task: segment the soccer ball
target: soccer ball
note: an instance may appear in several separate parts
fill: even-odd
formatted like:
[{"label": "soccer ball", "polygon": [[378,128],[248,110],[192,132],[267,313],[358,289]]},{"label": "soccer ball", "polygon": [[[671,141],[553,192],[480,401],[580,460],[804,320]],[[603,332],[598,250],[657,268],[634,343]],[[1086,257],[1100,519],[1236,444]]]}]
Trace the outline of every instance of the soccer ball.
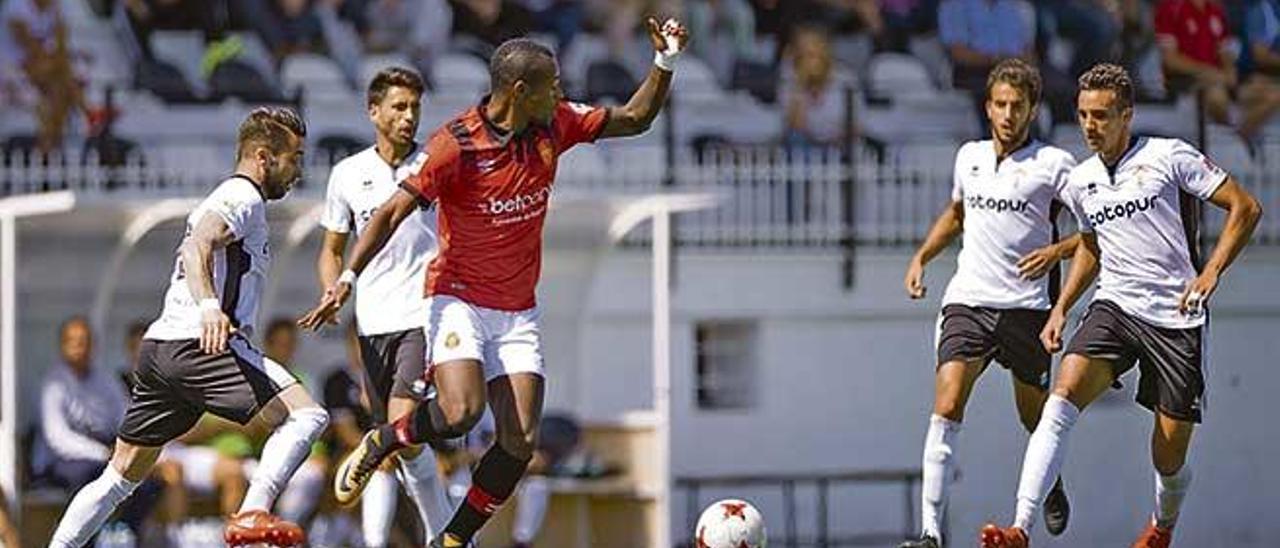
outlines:
[{"label": "soccer ball", "polygon": [[716,502],[704,510],[699,519],[695,531],[694,548],[766,548],[767,536],[763,518],[759,511],[749,503],[741,500],[729,499]]}]

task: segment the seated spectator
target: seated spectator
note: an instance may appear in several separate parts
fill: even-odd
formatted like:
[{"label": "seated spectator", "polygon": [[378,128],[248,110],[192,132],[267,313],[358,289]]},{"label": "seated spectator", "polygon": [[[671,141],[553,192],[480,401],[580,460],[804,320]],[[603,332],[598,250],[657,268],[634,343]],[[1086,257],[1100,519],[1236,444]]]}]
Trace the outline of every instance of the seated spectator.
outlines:
[{"label": "seated spectator", "polygon": [[1044,34],[1057,36],[1071,42],[1074,47],[1073,57],[1067,70],[1073,78],[1099,62],[1117,62],[1120,31],[1123,19],[1119,0],[1036,0],[1035,5],[1042,19],[1051,21],[1050,28],[1043,28]]},{"label": "seated spectator", "polygon": [[758,33],[775,35],[779,46],[777,53],[780,62],[792,39],[793,31],[802,26],[822,25],[837,33],[845,33],[865,31],[878,42],[883,40],[885,27],[877,0],[752,0]]},{"label": "seated spectator", "polygon": [[852,83],[846,73],[836,70],[828,32],[818,27],[799,27],[786,53],[781,88],[779,95],[784,115],[784,142],[792,147],[825,146],[838,145],[844,137],[846,116],[845,88]]},{"label": "seated spectator", "polygon": [[450,0],[454,13],[453,34],[467,36],[478,41],[471,49],[477,49],[475,53],[487,59],[494,49],[504,41],[525,35],[533,28],[532,15],[513,0]]},{"label": "seated spectator", "polygon": [[940,40],[947,49],[953,65],[953,83],[956,87],[980,94],[984,93],[988,72],[1003,58],[1018,57],[1034,63],[1034,35],[1031,6],[1022,0],[942,0],[939,6],[938,20]]},{"label": "seated spectator", "polygon": [[1251,141],[1257,131],[1280,106],[1276,84],[1260,73],[1250,74],[1242,81],[1237,70],[1235,55],[1225,46],[1229,33],[1222,5],[1215,0],[1163,0],[1156,8],[1155,23],[1156,39],[1162,54],[1166,85],[1171,91],[1179,93],[1198,92],[1202,94],[1203,105],[1211,119],[1218,123],[1231,124],[1232,93],[1238,93],[1241,109],[1237,130],[1246,141]]},{"label": "seated spectator", "polygon": [[722,83],[729,83],[735,60],[752,58],[755,54],[755,27],[754,14],[746,0],[691,0],[688,5],[687,27],[691,35],[699,38],[689,43],[690,51],[709,65]]},{"label": "seated spectator", "polygon": [[206,43],[221,40],[228,24],[228,8],[225,0],[123,0],[117,6],[117,17],[127,28],[132,39],[131,44],[136,50],[138,57],[146,61],[154,60],[154,56],[149,39],[155,30],[198,30],[203,32]]},{"label": "seated spectator", "polygon": [[933,32],[937,27],[938,0],[879,0],[878,4],[880,16],[885,26],[881,45],[885,50],[906,51],[911,37]]},{"label": "seated spectator", "polygon": [[[63,323],[60,329],[60,361],[49,370],[42,384],[40,399],[40,431],[32,458],[32,468],[34,477],[73,493],[99,476],[111,457],[115,437],[128,405],[126,394],[116,376],[110,372],[94,368],[91,363],[93,340],[88,322],[82,317],[73,317]],[[159,490],[159,484],[148,480],[120,507],[123,520],[138,534]]]},{"label": "seated spectator", "polygon": [[[323,53],[326,49],[324,30],[319,16],[311,0],[233,0],[232,8],[241,20],[259,35],[277,62],[292,54],[299,53]],[[334,4],[336,0],[321,0],[330,4]]]},{"label": "seated spectator", "polygon": [[615,59],[624,59],[642,22],[649,16],[657,17],[660,22],[670,17],[678,17],[685,12],[683,8],[683,0],[591,0],[587,7],[592,19],[600,27],[604,29],[611,57]]},{"label": "seated spectator", "polygon": [[84,95],[82,82],[75,75],[68,43],[68,32],[56,0],[7,0],[0,4],[0,88],[12,100],[25,98],[35,101],[38,126],[37,149],[46,154],[61,146],[67,119],[75,109],[90,115]]},{"label": "seated spectator", "polygon": [[581,0],[518,0],[523,8],[532,15],[535,31],[553,34],[556,38],[556,46],[558,51],[562,52],[567,49],[581,28],[584,15],[584,10]]},{"label": "seated spectator", "polygon": [[366,51],[372,53],[399,52],[407,56],[421,74],[429,76],[431,62],[447,49],[453,21],[453,12],[446,0],[369,0],[360,8],[361,14],[356,25]]}]

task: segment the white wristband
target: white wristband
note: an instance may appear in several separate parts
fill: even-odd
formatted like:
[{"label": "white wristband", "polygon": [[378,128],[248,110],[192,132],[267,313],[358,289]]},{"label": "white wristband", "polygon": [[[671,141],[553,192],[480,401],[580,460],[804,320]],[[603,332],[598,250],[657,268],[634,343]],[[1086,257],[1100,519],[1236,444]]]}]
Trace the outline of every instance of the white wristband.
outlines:
[{"label": "white wristband", "polygon": [[356,273],[350,269],[345,269],[340,275],[337,280],[338,283],[345,283],[349,285],[353,284],[357,277]]},{"label": "white wristband", "polygon": [[676,59],[679,57],[679,53],[670,54],[659,51],[655,52],[654,65],[663,70],[669,72],[674,72],[674,67]]},{"label": "white wristband", "polygon": [[199,308],[203,311],[221,311],[222,308],[220,300],[216,298],[206,298],[199,301]]}]

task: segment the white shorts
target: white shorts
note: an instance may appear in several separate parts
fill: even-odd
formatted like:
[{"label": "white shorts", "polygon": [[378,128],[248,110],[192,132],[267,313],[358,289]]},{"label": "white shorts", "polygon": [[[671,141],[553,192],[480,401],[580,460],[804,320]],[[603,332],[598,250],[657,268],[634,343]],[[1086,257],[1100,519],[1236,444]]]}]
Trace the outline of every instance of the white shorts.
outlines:
[{"label": "white shorts", "polygon": [[473,305],[451,295],[437,295],[430,298],[428,304],[429,319],[426,329],[426,346],[427,362],[434,365],[457,360],[479,360],[482,364],[486,382],[501,376],[522,373],[544,374],[540,335],[540,312],[537,307],[517,312],[491,309]]}]

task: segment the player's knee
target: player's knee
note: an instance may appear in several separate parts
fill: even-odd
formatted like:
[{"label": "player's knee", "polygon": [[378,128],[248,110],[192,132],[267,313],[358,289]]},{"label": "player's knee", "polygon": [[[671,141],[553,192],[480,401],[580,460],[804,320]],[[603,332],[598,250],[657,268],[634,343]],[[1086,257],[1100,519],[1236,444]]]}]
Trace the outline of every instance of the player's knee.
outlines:
[{"label": "player's knee", "polygon": [[964,407],[958,396],[944,396],[940,395],[936,400],[934,406],[934,414],[955,422],[959,422],[963,421]]},{"label": "player's knee", "polygon": [[446,430],[464,433],[470,431],[482,418],[485,404],[482,396],[469,394],[461,397],[451,398],[442,398],[437,402],[446,424]]},{"label": "player's knee", "polygon": [[292,409],[289,414],[289,420],[303,425],[306,429],[313,437],[317,436],[327,427],[329,420],[329,415],[326,410],[318,406],[306,406]]},{"label": "player's knee", "polygon": [[1153,455],[1153,465],[1160,474],[1166,476],[1171,476],[1177,474],[1185,464],[1185,455],[1173,450],[1161,450],[1158,447]]},{"label": "player's knee", "polygon": [[506,452],[517,458],[521,459],[527,462],[531,460],[536,449],[538,437],[538,433],[536,428],[525,431],[506,432],[498,437],[498,442]]}]

